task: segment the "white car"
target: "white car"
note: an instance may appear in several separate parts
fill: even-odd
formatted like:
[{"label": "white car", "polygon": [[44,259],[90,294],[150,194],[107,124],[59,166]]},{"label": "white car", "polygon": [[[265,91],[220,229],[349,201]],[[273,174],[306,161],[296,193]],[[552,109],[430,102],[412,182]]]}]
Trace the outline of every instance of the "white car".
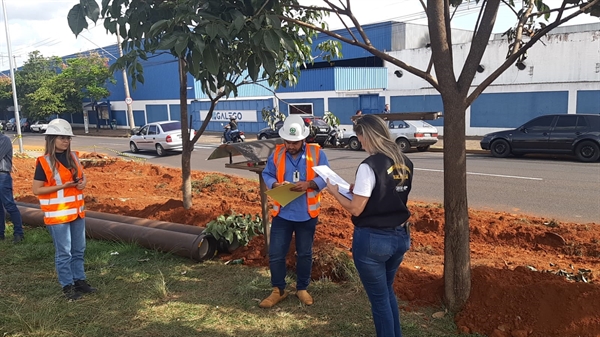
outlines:
[{"label": "white car", "polygon": [[[135,153],[141,150],[154,151],[160,156],[164,156],[169,151],[182,151],[183,147],[182,137],[181,122],[179,121],[161,121],[146,124],[133,135],[130,138],[130,150]],[[190,141],[194,136],[196,131],[190,128]]]},{"label": "white car", "polygon": [[47,130],[48,126],[48,121],[42,120],[38,121],[37,121],[30,126],[31,133],[32,132],[44,132]]},{"label": "white car", "polygon": [[[422,120],[408,121],[399,120],[397,121],[390,121],[389,124],[390,132],[396,143],[401,147],[402,151],[406,151],[411,148],[415,148],[419,151],[427,151],[430,147],[438,141],[438,132],[437,128]],[[343,145],[348,145],[351,150],[360,150],[362,147],[357,137],[353,131],[351,125],[343,126],[344,133],[343,138],[339,141]]]}]

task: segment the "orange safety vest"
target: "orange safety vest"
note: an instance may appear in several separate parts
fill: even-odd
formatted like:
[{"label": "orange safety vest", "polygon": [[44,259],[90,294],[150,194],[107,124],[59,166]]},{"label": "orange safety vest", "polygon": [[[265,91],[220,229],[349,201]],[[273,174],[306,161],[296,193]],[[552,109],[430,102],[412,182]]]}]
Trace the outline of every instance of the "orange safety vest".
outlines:
[{"label": "orange safety vest", "polygon": [[[73,221],[78,217],[85,218],[84,197],[82,191],[74,187],[68,187],[55,192],[38,196],[41,208],[44,213],[44,221],[46,225],[64,224]],[[73,173],[61,163],[57,161],[57,166],[54,171],[51,166],[50,158],[47,154],[46,156],[37,157],[36,166],[39,161],[43,169],[47,180],[43,186],[58,186],[74,180]],[[70,152],[78,169],[78,178],[83,180],[83,168],[78,158],[76,153]]]},{"label": "orange safety vest", "polygon": [[[320,146],[313,144],[305,144],[306,166],[307,171],[306,173],[307,181],[312,180],[317,176],[312,168],[317,165],[318,165],[320,152]],[[285,172],[286,154],[284,143],[276,146],[273,159],[277,172],[277,182],[281,183],[285,181],[284,176]],[[321,197],[318,191],[311,189],[306,189],[307,196],[308,212],[311,218],[314,218],[318,216],[320,212],[320,201]],[[274,200],[271,212],[271,216],[277,216],[282,206]]]}]

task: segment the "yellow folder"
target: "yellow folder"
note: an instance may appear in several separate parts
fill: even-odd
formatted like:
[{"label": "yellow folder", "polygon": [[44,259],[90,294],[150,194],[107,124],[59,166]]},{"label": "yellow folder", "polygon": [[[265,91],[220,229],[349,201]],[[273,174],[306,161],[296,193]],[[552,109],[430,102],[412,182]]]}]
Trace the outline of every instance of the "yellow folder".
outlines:
[{"label": "yellow folder", "polygon": [[270,190],[266,191],[267,196],[268,195],[276,201],[283,207],[306,192],[302,192],[290,191],[295,185],[290,183],[288,184],[284,184]]}]

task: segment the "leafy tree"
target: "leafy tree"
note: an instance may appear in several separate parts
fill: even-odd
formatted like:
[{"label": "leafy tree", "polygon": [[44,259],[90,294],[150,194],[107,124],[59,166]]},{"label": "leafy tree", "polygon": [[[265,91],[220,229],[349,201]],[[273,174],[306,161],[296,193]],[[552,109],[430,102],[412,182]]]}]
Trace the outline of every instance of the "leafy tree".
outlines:
[{"label": "leafy tree", "polygon": [[262,118],[267,124],[271,129],[275,130],[275,124],[279,121],[284,121],[286,117],[283,113],[280,112],[277,108],[265,107],[264,107],[261,112]]},{"label": "leafy tree", "polygon": [[40,87],[32,93],[28,93],[25,97],[29,105],[30,117],[37,117],[44,118],[54,114],[81,112],[85,99],[94,102],[107,97],[111,94],[106,87],[107,82],[115,82],[109,69],[107,59],[102,57],[98,53],[93,53],[88,55],[79,55],[78,57],[66,60],[61,66],[62,71],[57,75],[48,78],[42,82]]},{"label": "leafy tree", "polygon": [[1,118],[0,119],[10,119],[5,117],[9,115],[6,112],[8,107],[14,106],[13,105],[12,86],[12,82],[10,78],[6,76],[2,76],[0,79],[0,111],[2,111]]},{"label": "leafy tree", "polygon": [[26,97],[30,105],[32,111],[29,115],[32,117],[43,119],[53,114],[60,114],[67,111],[65,96],[61,93],[56,92],[58,87],[57,82],[57,77],[53,77],[44,82],[42,86],[32,93],[27,94]]},{"label": "leafy tree", "polygon": [[29,54],[28,59],[19,70],[15,74],[15,80],[17,91],[17,95],[19,98],[19,104],[24,115],[31,117],[35,117],[38,113],[37,106],[34,106],[31,100],[34,98],[30,95],[43,86],[48,81],[57,76],[62,62],[59,57],[45,57],[38,51],[34,51]]},{"label": "leafy tree", "polygon": [[[321,20],[322,12],[297,10],[284,2],[255,0],[179,0],[175,1],[115,0],[103,0],[101,10],[95,0],[81,0],[69,12],[68,21],[72,31],[77,35],[88,26],[86,18],[96,22],[102,14],[105,29],[114,34],[119,34],[123,41],[122,46],[127,53],[114,64],[114,68],[125,68],[133,79],[143,83],[143,64],[139,61],[147,59],[149,54],[165,51],[177,58],[179,65],[181,120],[183,126],[188,125],[187,100],[187,73],[191,74],[201,85],[202,91],[209,97],[211,104],[207,117],[193,139],[189,141],[189,130],[184,127],[182,131],[183,145],[182,161],[183,195],[184,208],[189,209],[192,205],[190,158],[193,147],[208,125],[218,101],[231,95],[237,96],[238,86],[263,81],[274,87],[296,84],[300,67],[311,60],[311,45],[314,29],[282,23],[279,14],[293,16],[299,21],[308,23]],[[319,47],[329,55],[339,55],[339,43],[328,42]]]},{"label": "leafy tree", "polygon": [[92,53],[87,55],[81,55],[76,58],[68,59],[63,67],[62,71],[56,79],[55,84],[55,91],[64,97],[67,111],[72,112],[81,112],[84,100],[95,102],[108,97],[110,93],[106,86],[108,82],[115,83],[112,73],[109,69],[108,60],[96,53]]}]

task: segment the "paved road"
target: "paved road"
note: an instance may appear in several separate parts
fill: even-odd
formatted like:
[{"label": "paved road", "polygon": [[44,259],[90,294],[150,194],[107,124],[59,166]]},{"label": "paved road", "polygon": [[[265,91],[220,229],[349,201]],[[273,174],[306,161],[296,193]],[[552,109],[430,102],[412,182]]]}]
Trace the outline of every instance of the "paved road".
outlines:
[{"label": "paved road", "polygon": [[[514,158],[500,159],[480,154],[469,154],[467,162],[469,206],[473,208],[536,215],[563,221],[600,223],[600,163],[581,163],[569,158]],[[439,152],[415,152],[408,155],[416,166],[411,199],[429,202],[443,202],[443,154]],[[207,161],[206,159],[219,144],[198,143],[192,155],[192,169],[234,174],[256,179],[256,173],[240,170],[223,168],[228,159],[222,159]],[[333,169],[349,182],[353,181],[355,168],[366,156],[366,152],[341,149],[325,149]],[[112,151],[119,151],[130,155],[127,138],[94,137],[80,136],[73,143],[74,148],[89,151],[94,145],[101,152],[117,155]],[[164,157],[158,157],[153,153],[139,154],[152,163],[180,168],[181,154],[175,154]],[[43,147],[43,137],[39,135],[26,135],[23,142],[27,147],[34,146]],[[237,161],[242,161],[243,157],[235,157]]]}]

